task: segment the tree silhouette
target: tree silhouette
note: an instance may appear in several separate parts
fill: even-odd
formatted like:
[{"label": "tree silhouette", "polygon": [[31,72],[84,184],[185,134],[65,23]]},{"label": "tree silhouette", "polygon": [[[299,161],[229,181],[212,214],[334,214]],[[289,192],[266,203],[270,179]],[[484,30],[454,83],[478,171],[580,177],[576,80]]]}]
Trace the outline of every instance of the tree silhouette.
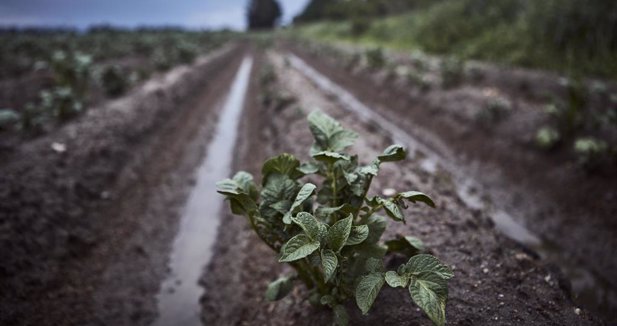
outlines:
[{"label": "tree silhouette", "polygon": [[248,26],[250,30],[271,29],[276,25],[282,14],[281,8],[277,0],[251,0],[248,7],[247,14]]}]

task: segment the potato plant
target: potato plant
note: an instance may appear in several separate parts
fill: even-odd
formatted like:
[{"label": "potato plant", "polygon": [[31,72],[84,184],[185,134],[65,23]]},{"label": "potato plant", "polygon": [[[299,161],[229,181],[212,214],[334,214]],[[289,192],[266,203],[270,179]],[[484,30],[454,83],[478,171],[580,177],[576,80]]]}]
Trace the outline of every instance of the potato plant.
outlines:
[{"label": "potato plant", "polygon": [[559,132],[555,129],[550,127],[543,127],[537,131],[535,141],[538,146],[543,149],[552,149],[558,144],[561,139]]},{"label": "potato plant", "polygon": [[130,74],[126,70],[121,67],[117,65],[111,65],[104,68],[102,72],[100,77],[100,81],[102,85],[106,95],[109,97],[117,97],[123,95],[127,90],[130,86],[131,83],[128,77]]},{"label": "potato plant", "polygon": [[42,91],[40,95],[41,101],[40,105],[41,109],[40,111],[52,115],[60,121],[66,121],[78,115],[84,108],[84,103],[82,98],[70,87],[57,87],[49,91]]},{"label": "potato plant", "polygon": [[[435,207],[434,202],[425,194],[415,191],[400,192],[388,198],[368,195],[372,180],[378,174],[381,164],[403,160],[407,154],[402,146],[392,145],[367,165],[361,164],[358,157],[345,151],[358,137],[357,133],[345,129],[335,120],[317,110],[308,116],[309,128],[315,140],[310,150],[311,162],[301,162],[291,154],[281,154],[263,163],[261,185],[257,186],[248,172],[238,172],[233,178],[217,182],[218,192],[224,195],[229,202],[232,213],[245,216],[255,233],[273,250],[279,254],[279,262],[289,264],[296,273],[279,278],[269,285],[266,294],[268,300],[278,300],[289,294],[296,283],[301,282],[308,288],[310,302],[331,308],[336,325],[348,325],[347,301],[354,300],[363,314],[367,314],[383,286],[407,288],[412,299],[436,325],[445,325],[445,309],[448,292],[447,284],[454,272],[432,255],[423,254],[422,241],[409,235],[383,241],[382,237],[388,222],[381,212],[395,222],[405,223],[403,210],[410,203],[420,203]],[[408,256],[409,260],[394,270],[386,270],[384,260],[386,254],[395,252]],[[306,180],[320,180],[319,186]]]},{"label": "potato plant", "polygon": [[588,169],[594,169],[603,162],[609,154],[610,150],[608,145],[605,141],[591,137],[582,137],[577,139],[574,144],[574,150],[578,158],[578,163],[582,166]]},{"label": "potato plant", "polygon": [[56,84],[61,87],[70,88],[75,95],[80,98],[85,98],[91,76],[92,64],[92,56],[77,52],[67,53],[63,51],[58,51],[53,54],[50,65],[54,74],[54,78],[56,79]]},{"label": "potato plant", "polygon": [[486,103],[485,107],[476,113],[475,118],[479,123],[489,126],[502,121],[509,116],[512,112],[512,107],[511,102],[504,98],[497,97],[499,98],[492,98]]},{"label": "potato plant", "polygon": [[441,61],[440,67],[441,69],[442,86],[447,89],[455,87],[459,85],[463,81],[464,77],[465,67],[465,63],[460,59],[456,57],[447,57]]},{"label": "potato plant", "polygon": [[387,61],[384,52],[382,48],[378,47],[379,48],[375,48],[367,49],[364,53],[365,60],[368,68],[373,69],[381,69],[386,65]]},{"label": "potato plant", "polygon": [[10,109],[0,109],[0,131],[5,130],[10,128],[19,121],[19,116],[14,110]]}]

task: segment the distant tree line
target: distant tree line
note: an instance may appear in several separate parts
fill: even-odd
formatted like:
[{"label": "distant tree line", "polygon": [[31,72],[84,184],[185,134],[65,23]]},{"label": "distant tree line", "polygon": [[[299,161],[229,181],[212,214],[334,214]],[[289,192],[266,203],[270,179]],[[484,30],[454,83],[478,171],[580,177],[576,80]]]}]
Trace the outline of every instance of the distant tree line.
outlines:
[{"label": "distant tree line", "polygon": [[280,19],[282,12],[280,5],[277,0],[250,0],[247,10],[247,18],[249,30],[256,30],[271,29],[276,26]]}]

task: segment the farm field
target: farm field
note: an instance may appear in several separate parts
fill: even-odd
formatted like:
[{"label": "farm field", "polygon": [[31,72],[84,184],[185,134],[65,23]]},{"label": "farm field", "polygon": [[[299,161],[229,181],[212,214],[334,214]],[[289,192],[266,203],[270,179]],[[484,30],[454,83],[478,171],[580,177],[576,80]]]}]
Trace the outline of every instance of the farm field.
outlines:
[{"label": "farm field", "polygon": [[[194,31],[177,28],[116,29],[104,25],[84,31],[65,29],[0,29],[0,325],[466,325],[612,325],[617,323],[617,257],[613,252],[617,245],[617,81],[599,72],[600,59],[570,75],[558,64],[487,61],[481,55],[454,56],[454,50],[424,52],[420,46],[401,47],[398,38],[380,40],[373,30],[408,18],[378,18],[359,38],[342,33],[359,22],[351,20],[245,33],[226,31]],[[364,281],[376,277],[378,286],[358,295]],[[413,259],[436,259],[431,268],[414,266]],[[454,9],[442,4],[429,13]],[[364,273],[351,281],[343,276]],[[341,241],[334,232],[347,232]]]}]

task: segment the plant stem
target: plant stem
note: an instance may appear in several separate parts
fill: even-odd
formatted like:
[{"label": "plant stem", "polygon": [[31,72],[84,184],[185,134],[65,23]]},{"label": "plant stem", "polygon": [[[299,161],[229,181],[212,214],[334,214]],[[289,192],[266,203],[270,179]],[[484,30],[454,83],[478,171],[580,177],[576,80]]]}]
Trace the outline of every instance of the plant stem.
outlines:
[{"label": "plant stem", "polygon": [[338,206],[337,201],[337,192],[336,175],[336,171],[334,167],[334,163],[330,163],[332,164],[329,164],[329,175],[331,179],[332,197],[332,201],[331,206],[334,207]]},{"label": "plant stem", "polygon": [[[361,197],[363,200],[366,199],[367,194],[373,179],[373,177],[372,175],[368,175],[368,177],[367,182],[365,186],[364,191]],[[354,216],[354,220],[358,215],[359,214],[361,207],[362,209],[363,204],[355,211]],[[370,215],[371,214],[367,215],[370,216]]]}]

